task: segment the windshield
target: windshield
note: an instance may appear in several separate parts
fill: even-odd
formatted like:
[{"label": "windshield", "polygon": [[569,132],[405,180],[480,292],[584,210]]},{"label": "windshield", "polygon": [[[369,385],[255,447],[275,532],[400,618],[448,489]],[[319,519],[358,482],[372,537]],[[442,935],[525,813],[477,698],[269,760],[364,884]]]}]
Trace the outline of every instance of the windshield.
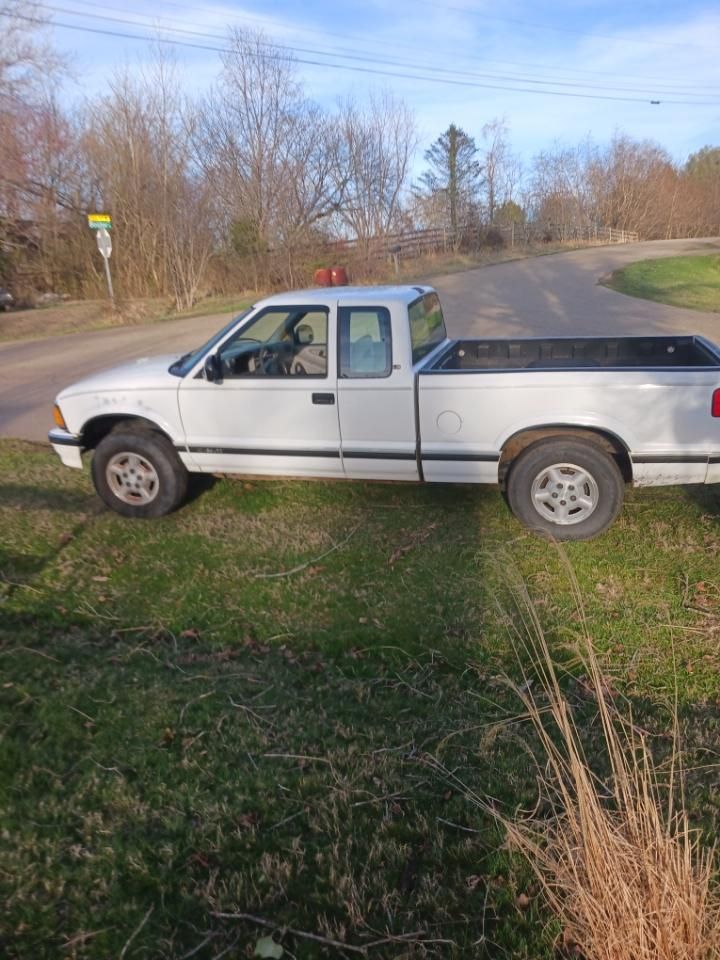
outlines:
[{"label": "windshield", "polygon": [[235,317],[200,347],[183,355],[170,366],[168,372],[179,377],[184,377],[195,365],[202,356],[208,352],[228,334],[234,327],[248,316],[254,308],[250,307]]}]

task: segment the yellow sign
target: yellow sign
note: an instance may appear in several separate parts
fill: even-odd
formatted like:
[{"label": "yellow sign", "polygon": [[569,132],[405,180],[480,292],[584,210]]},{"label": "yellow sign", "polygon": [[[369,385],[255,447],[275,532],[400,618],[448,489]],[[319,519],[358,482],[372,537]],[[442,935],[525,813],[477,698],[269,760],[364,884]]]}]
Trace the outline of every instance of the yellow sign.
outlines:
[{"label": "yellow sign", "polygon": [[89,228],[97,230],[102,229],[108,230],[112,227],[112,218],[109,214],[99,213],[95,213],[93,214],[88,214],[87,219]]}]

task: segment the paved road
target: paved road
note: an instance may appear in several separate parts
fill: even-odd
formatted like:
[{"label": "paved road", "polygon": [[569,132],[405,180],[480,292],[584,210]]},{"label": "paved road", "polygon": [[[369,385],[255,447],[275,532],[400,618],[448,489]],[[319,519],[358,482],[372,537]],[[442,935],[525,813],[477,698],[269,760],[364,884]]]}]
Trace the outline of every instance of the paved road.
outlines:
[{"label": "paved road", "polygon": [[451,336],[614,335],[627,335],[655,333],[702,333],[720,343],[720,315],[672,307],[619,294],[597,283],[600,278],[625,265],[640,260],[698,253],[720,253],[720,239],[662,241],[594,248],[506,263],[439,278],[433,283],[440,292]]},{"label": "paved road", "polygon": [[[432,282],[440,291],[451,336],[594,335],[700,332],[720,343],[720,315],[680,309],[623,296],[598,285],[598,278],[625,264],[643,259],[720,250],[719,240],[667,241],[588,249],[501,264],[437,278]],[[0,436],[45,440],[50,423],[53,398],[62,387],[97,369],[153,353],[183,352],[202,342],[230,318],[228,314],[186,319],[144,327],[130,327],[30,341],[0,344]]]}]

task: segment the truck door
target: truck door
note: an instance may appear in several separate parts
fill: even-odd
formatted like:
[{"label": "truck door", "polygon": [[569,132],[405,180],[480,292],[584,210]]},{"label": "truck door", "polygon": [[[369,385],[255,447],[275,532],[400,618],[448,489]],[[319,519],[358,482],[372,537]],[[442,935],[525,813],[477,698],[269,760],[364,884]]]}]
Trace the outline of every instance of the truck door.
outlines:
[{"label": "truck door", "polygon": [[266,475],[343,476],[336,397],[335,338],[334,312],[327,305],[299,304],[267,306],[221,343],[216,353],[216,377],[210,381],[203,371],[182,381],[178,395],[187,448],[200,468],[210,472],[231,472]]},{"label": "truck door", "polygon": [[392,325],[390,311],[386,306],[365,305],[345,306],[338,307],[338,334],[339,340],[337,393],[343,467],[346,476],[356,478],[373,478],[393,480],[417,480],[414,395],[412,368],[404,359],[393,355]]}]

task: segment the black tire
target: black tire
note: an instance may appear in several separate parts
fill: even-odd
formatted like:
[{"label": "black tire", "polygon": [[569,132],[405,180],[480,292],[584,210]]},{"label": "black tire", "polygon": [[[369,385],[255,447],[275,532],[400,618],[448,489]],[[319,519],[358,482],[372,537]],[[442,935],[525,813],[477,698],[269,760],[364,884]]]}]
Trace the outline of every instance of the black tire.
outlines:
[{"label": "black tire", "polygon": [[186,497],[188,485],[188,473],[169,440],[163,435],[146,428],[139,428],[129,424],[118,426],[99,442],[95,450],[92,462],[92,478],[97,493],[107,506],[125,517],[145,519],[160,517],[175,510]]},{"label": "black tire", "polygon": [[622,506],[624,493],[624,481],[616,462],[598,446],[589,441],[551,438],[536,443],[523,452],[511,466],[507,483],[508,502],[514,515],[527,528],[562,541],[591,539],[607,530],[616,518]]}]

